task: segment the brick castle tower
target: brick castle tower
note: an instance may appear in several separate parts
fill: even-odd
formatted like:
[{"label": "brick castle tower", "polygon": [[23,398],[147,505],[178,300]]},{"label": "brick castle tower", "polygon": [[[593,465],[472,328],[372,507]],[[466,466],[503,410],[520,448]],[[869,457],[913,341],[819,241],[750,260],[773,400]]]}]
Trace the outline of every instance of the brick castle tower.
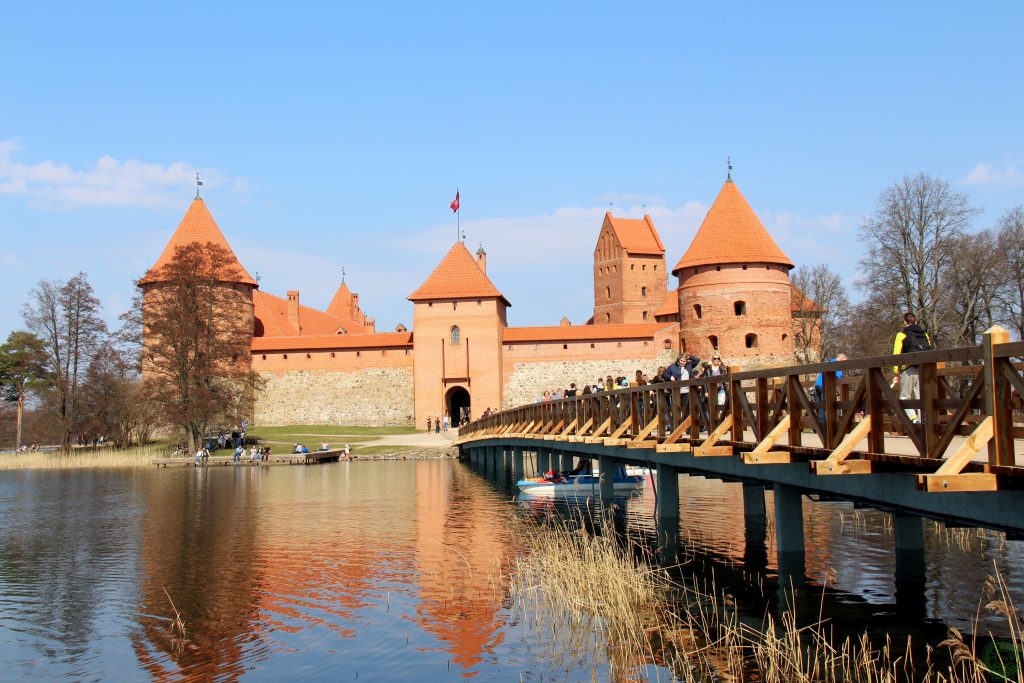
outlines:
[{"label": "brick castle tower", "polygon": [[656,312],[664,301],[667,281],[665,249],[650,217],[646,215],[641,219],[616,218],[610,212],[606,212],[594,253],[594,310],[593,323],[598,324],[638,323],[654,322]]},{"label": "brick castle tower", "polygon": [[678,294],[682,350],[707,358],[714,348],[728,361],[756,360],[763,362],[792,357],[794,350],[789,272],[793,264],[775,243],[730,176],[716,198],[690,246],[672,271],[679,279]]},{"label": "brick castle tower", "polygon": [[414,389],[415,415],[423,427],[427,417],[440,417],[447,414],[455,421],[463,408],[472,408],[471,414],[475,419],[486,407],[499,408],[502,403],[502,341],[507,322],[506,312],[510,304],[485,274],[486,256],[481,247],[475,260],[461,241],[455,243],[440,263],[419,288],[407,297],[413,304],[413,339],[415,371]]}]

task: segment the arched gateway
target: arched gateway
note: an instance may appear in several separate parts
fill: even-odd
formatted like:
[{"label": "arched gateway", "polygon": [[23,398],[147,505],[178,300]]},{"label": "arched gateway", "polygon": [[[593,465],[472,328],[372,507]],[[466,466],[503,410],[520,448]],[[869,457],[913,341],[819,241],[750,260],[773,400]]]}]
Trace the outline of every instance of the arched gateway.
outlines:
[{"label": "arched gateway", "polygon": [[471,404],[469,392],[463,387],[457,386],[448,390],[445,397],[445,405],[447,412],[451,419],[451,425],[456,426],[471,418],[470,406]]}]

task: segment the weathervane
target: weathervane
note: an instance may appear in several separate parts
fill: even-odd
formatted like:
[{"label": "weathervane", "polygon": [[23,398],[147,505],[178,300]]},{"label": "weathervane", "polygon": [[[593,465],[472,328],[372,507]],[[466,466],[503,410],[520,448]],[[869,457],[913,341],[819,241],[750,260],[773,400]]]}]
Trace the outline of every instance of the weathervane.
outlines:
[{"label": "weathervane", "polygon": [[345,282],[345,268],[343,265],[341,269],[342,273],[342,276],[341,281],[343,285]]},{"label": "weathervane", "polygon": [[261,279],[261,277],[258,271],[254,273],[254,275],[257,282],[258,284]]},{"label": "weathervane", "polygon": [[727,180],[731,180],[731,172],[733,168],[733,166],[731,162],[731,157],[727,155],[727,170],[728,168],[727,176]]},{"label": "weathervane", "polygon": [[204,183],[200,180],[200,176],[198,172],[196,172],[196,198],[200,198],[200,188]]}]

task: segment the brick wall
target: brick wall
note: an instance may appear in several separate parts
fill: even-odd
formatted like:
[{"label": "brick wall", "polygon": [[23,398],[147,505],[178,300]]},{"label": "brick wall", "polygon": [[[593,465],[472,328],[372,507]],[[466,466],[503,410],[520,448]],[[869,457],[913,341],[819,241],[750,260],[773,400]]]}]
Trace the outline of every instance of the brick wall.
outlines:
[{"label": "brick wall", "polygon": [[411,425],[413,421],[413,373],[411,367],[380,367],[346,372],[315,370],[304,370],[260,373],[266,384],[257,397],[254,415],[254,425],[315,424],[354,425]]}]

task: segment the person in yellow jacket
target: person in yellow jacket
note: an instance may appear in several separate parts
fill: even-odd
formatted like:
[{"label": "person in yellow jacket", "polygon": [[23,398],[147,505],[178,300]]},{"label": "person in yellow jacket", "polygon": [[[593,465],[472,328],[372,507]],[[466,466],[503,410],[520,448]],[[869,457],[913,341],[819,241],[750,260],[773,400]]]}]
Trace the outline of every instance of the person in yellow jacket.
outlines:
[{"label": "person in yellow jacket", "polygon": [[[916,316],[912,313],[907,313],[904,317],[905,327],[895,336],[893,351],[893,355],[930,350],[934,348],[931,339],[925,330],[917,324]],[[911,365],[900,365],[892,367],[895,377],[899,384],[901,400],[915,400],[920,398],[920,387],[918,367]],[[920,423],[919,412],[915,409],[906,409],[906,413],[915,424]]]}]

